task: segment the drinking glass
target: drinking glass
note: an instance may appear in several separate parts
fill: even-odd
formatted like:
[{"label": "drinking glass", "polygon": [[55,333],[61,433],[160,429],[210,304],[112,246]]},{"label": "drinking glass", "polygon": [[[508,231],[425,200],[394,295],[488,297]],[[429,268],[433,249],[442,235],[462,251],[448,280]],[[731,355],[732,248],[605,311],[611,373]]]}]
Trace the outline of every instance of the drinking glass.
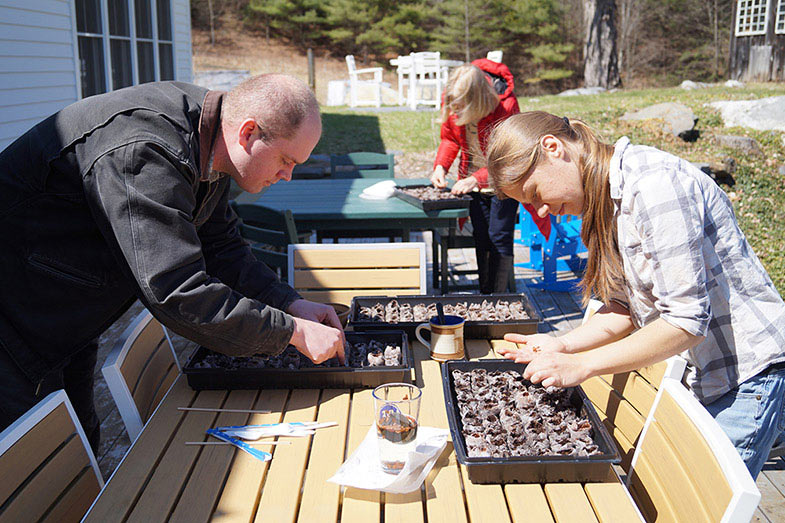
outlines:
[{"label": "drinking glass", "polygon": [[373,390],[375,422],[382,468],[387,473],[398,474],[404,467],[408,454],[415,449],[421,393],[420,389],[414,385],[403,383],[391,383],[378,386]]}]

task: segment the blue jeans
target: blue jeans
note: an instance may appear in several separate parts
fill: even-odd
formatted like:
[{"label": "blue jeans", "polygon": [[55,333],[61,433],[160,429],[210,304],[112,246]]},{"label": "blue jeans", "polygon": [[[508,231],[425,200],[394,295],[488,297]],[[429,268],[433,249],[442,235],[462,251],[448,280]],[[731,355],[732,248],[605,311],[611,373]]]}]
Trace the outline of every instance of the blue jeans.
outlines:
[{"label": "blue jeans", "polygon": [[717,421],[738,451],[754,480],[763,467],[774,444],[780,441],[785,433],[785,366],[780,364],[773,366],[741,384],[705,407]]}]

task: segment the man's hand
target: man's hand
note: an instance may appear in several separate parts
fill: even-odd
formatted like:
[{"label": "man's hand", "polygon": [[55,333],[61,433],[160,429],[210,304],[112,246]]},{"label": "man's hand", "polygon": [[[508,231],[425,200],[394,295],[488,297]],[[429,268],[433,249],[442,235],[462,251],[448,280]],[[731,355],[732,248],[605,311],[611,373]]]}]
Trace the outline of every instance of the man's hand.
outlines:
[{"label": "man's hand", "polygon": [[470,175],[465,178],[459,180],[454,184],[452,188],[451,193],[455,195],[462,195],[471,192],[475,189],[479,187],[479,183],[475,177]]},{"label": "man's hand", "polygon": [[341,365],[345,364],[345,355],[344,350],[345,338],[342,330],[300,318],[295,318],[295,328],[290,343],[300,352],[317,364],[321,363],[333,357],[337,356]]},{"label": "man's hand", "polygon": [[446,187],[447,185],[446,177],[444,168],[440,165],[437,165],[434,170],[430,178],[430,180],[434,187],[441,189]]},{"label": "man's hand", "polygon": [[285,311],[295,317],[295,329],[290,342],[302,353],[318,364],[332,357],[337,356],[342,365],[346,362],[344,353],[345,339],[343,329],[333,307],[301,299],[293,302]]},{"label": "man's hand", "polygon": [[555,352],[562,353],[566,351],[566,346],[559,338],[545,334],[522,335],[520,334],[509,333],[504,336],[505,341],[516,343],[518,347],[512,348],[503,347],[496,350],[506,358],[513,360],[518,363],[530,363],[537,353]]}]

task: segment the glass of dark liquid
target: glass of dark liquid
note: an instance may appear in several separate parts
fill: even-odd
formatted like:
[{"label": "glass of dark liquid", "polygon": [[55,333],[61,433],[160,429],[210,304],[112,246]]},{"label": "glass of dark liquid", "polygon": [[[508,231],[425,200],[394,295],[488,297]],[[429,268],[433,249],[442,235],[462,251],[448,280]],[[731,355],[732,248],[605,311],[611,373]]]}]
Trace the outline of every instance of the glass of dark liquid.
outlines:
[{"label": "glass of dark liquid", "polygon": [[398,474],[403,468],[409,453],[415,449],[421,393],[420,389],[414,385],[402,383],[383,384],[373,390],[375,414],[375,422],[382,468],[386,473]]}]

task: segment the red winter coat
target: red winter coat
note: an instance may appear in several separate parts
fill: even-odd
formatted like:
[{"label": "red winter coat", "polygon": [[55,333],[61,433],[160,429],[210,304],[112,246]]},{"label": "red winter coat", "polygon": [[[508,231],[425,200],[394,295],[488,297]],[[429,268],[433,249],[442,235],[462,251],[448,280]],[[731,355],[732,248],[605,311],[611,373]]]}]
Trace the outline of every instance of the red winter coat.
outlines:
[{"label": "red winter coat", "polygon": [[[462,179],[470,174],[476,178],[481,188],[488,188],[488,169],[484,167],[472,173],[468,173],[470,155],[466,135],[465,126],[456,124],[457,118],[455,114],[451,114],[441,127],[441,139],[434,166],[441,165],[447,173],[459,152],[462,152],[458,168],[458,178]],[[508,67],[504,64],[481,58],[471,63],[484,71],[504,79],[507,84],[507,88],[499,97],[499,103],[493,111],[478,122],[478,139],[482,153],[486,152],[487,138],[494,125],[512,115],[519,113],[520,109],[514,93],[514,79]],[[550,231],[550,217],[540,218],[529,204],[523,204],[547,239]]]}]

